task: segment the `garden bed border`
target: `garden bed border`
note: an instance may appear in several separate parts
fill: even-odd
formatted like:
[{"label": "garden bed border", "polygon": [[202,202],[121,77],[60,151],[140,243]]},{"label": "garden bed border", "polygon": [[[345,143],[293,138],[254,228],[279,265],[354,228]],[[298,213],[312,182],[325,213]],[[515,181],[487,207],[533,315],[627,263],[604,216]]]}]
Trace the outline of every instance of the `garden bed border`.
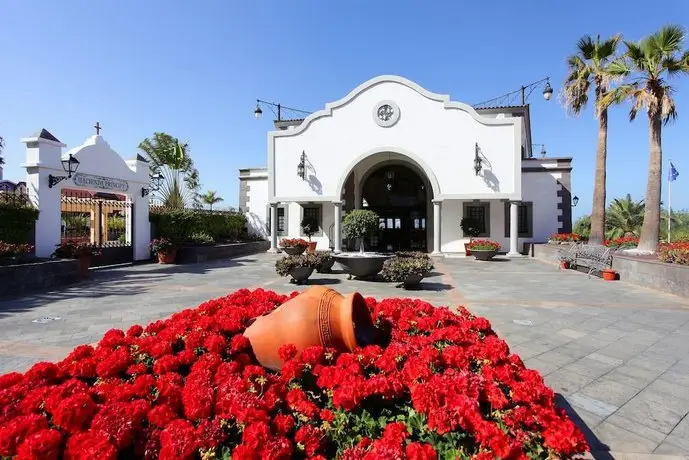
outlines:
[{"label": "garden bed border", "polygon": [[207,261],[231,258],[258,253],[267,251],[271,245],[268,241],[260,240],[262,241],[256,241],[233,243],[209,245],[207,246],[185,246],[178,248],[175,264],[186,264],[199,263]]},{"label": "garden bed border", "polygon": [[80,280],[79,273],[79,261],[75,259],[55,259],[15,265],[0,265],[0,297],[10,297],[54,287],[76,283]]}]

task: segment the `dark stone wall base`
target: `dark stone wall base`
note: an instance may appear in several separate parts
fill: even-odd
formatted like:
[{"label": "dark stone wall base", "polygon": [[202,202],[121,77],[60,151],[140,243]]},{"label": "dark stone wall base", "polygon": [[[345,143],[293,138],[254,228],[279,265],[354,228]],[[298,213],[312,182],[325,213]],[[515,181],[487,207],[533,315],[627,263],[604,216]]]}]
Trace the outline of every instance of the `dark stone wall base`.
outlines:
[{"label": "dark stone wall base", "polygon": [[267,251],[270,247],[269,241],[252,241],[252,242],[224,244],[209,246],[187,247],[179,248],[176,256],[175,263],[181,264],[198,263],[212,260],[225,259]]},{"label": "dark stone wall base", "polygon": [[79,281],[79,261],[75,259],[61,259],[27,264],[0,266],[0,297],[14,296],[57,286],[75,283]]},{"label": "dark stone wall base", "polygon": [[655,260],[642,259],[628,256],[613,256],[612,268],[619,273],[619,279],[628,283],[649,288],[683,297],[689,298],[689,266],[665,263]]}]

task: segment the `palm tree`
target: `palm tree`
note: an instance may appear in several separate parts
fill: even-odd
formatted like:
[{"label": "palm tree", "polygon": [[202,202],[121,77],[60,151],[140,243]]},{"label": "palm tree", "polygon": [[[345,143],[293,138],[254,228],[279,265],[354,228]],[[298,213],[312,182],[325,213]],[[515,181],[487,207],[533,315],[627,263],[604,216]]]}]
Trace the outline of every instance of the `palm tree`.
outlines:
[{"label": "palm tree", "polygon": [[641,108],[646,110],[649,122],[650,152],[645,211],[638,249],[645,252],[656,252],[660,230],[660,216],[662,175],[662,157],[661,134],[662,126],[675,119],[677,114],[673,97],[674,88],[666,83],[666,77],[671,77],[683,72],[689,72],[689,52],[682,53],[684,34],[682,27],[674,25],[668,25],[637,43],[625,42],[627,50],[624,56],[609,65],[608,70],[612,76],[630,79],[625,83],[613,89],[602,98],[600,105],[604,107],[627,100],[633,102],[629,117],[632,122]]},{"label": "palm tree", "polygon": [[4,140],[2,136],[0,136],[0,166],[6,163],[3,157],[1,156],[4,148]]},{"label": "palm tree", "polygon": [[615,198],[611,203],[607,211],[607,219],[606,224],[607,230],[607,237],[610,239],[618,238],[624,236],[638,236],[643,222],[645,207],[644,200],[635,201],[631,199],[631,195],[627,194],[623,199]]},{"label": "palm tree", "polygon": [[586,215],[578,218],[575,222],[573,228],[573,232],[581,236],[588,238],[590,234],[591,228],[591,215]]},{"label": "palm tree", "polygon": [[177,139],[165,133],[155,132],[152,139],[147,138],[139,144],[139,148],[149,162],[152,174],[160,173],[163,177],[161,188],[155,193],[163,202],[165,206],[175,208],[182,208],[199,204],[198,189],[200,188],[199,175],[190,156],[188,144],[182,143]]},{"label": "palm tree", "polygon": [[212,211],[213,205],[220,202],[224,201],[223,197],[217,196],[217,192],[214,190],[210,190],[205,193],[205,194],[201,196],[201,200],[210,207],[210,211]]},{"label": "palm tree", "polygon": [[595,114],[598,121],[598,135],[592,212],[591,217],[591,232],[589,238],[590,244],[602,244],[605,237],[606,174],[608,118],[607,107],[600,106],[599,102],[608,92],[610,85],[610,77],[608,73],[608,66],[615,60],[617,46],[621,39],[621,35],[616,35],[602,42],[599,34],[595,40],[587,34],[577,42],[577,53],[567,59],[569,71],[563,89],[565,104],[569,112],[578,116],[587,104],[589,92],[592,87],[595,97]]}]

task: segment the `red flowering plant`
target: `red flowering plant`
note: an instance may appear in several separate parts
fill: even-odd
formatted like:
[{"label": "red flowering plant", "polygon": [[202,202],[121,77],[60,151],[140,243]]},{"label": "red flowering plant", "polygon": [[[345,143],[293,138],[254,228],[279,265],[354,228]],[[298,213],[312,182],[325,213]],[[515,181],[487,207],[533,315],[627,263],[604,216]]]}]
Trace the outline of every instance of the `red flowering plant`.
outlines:
[{"label": "red flowering plant", "polygon": [[420,459],[452,458],[567,459],[588,450],[582,434],[555,403],[554,394],[535,370],[526,369],[523,363],[493,331],[489,322],[460,307],[457,312],[414,299],[365,299],[378,326],[389,330],[390,342],[385,348],[372,344],[344,354],[321,346],[298,351],[290,344],[279,349],[284,365],[278,374],[258,366],[243,332],[251,319],[271,311],[298,293],[287,296],[268,291],[244,289],[147,325],[108,331],[96,346],[79,345],[61,363],[38,363],[25,372],[0,375],[0,456],[21,459],[92,459],[105,460],[121,458],[168,459],[226,458],[241,459],[338,458],[347,459]]},{"label": "red flowering plant", "polygon": [[305,240],[301,238],[284,238],[280,240],[280,246],[283,247],[304,247],[304,248],[308,247],[309,243]]},{"label": "red flowering plant", "polygon": [[100,247],[95,244],[75,242],[76,241],[68,241],[58,244],[52,256],[58,258],[77,259],[81,257],[86,257],[99,256],[102,252]]},{"label": "red flowering plant", "polygon": [[634,248],[638,246],[639,242],[639,237],[633,236],[626,236],[617,238],[605,240],[604,245],[616,249],[625,249]]},{"label": "red flowering plant", "polygon": [[689,242],[678,242],[674,243],[664,243],[660,245],[659,244],[658,259],[667,263],[673,263],[683,265],[689,265]]},{"label": "red flowering plant", "polygon": [[568,243],[579,242],[585,240],[582,236],[576,233],[558,233],[550,236],[548,240],[549,243],[556,244]]},{"label": "red flowering plant", "polygon": [[467,244],[467,248],[472,251],[496,251],[500,249],[500,244],[494,241],[481,239],[477,239],[479,240],[474,240]]},{"label": "red flowering plant", "polygon": [[6,264],[21,263],[34,251],[34,246],[30,244],[17,244],[7,243],[0,241],[0,265]]}]

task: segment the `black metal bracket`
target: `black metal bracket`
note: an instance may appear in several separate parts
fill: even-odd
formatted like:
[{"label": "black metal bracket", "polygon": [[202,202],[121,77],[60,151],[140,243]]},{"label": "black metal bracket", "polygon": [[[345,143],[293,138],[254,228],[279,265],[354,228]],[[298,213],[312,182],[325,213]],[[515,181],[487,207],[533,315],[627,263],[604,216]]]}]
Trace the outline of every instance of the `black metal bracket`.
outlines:
[{"label": "black metal bracket", "polygon": [[51,188],[67,178],[67,176],[53,176],[52,174],[48,176],[49,182],[49,188]]},{"label": "black metal bracket", "polygon": [[144,197],[148,195],[149,195],[150,191],[151,190],[144,187],[142,187],[141,192],[141,196]]}]

